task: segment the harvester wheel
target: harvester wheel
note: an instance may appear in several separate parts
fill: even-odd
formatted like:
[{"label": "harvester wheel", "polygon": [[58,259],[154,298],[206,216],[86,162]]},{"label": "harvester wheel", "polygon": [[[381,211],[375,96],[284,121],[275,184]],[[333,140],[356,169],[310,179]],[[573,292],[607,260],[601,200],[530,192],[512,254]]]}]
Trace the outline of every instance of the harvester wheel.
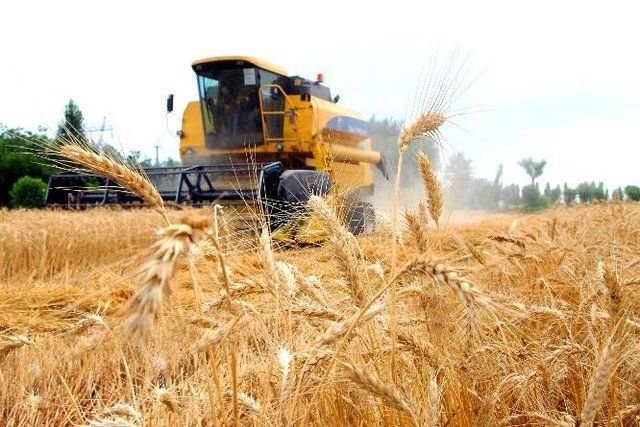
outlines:
[{"label": "harvester wheel", "polygon": [[362,233],[370,233],[374,231],[375,217],[375,212],[372,204],[367,202],[355,202],[351,207],[349,211],[347,224],[351,233],[355,235]]}]

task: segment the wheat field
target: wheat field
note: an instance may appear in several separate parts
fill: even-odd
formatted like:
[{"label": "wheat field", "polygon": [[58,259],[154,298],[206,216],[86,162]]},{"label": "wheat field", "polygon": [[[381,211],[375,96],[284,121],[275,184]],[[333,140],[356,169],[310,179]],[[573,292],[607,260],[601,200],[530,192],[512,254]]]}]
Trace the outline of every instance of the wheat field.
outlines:
[{"label": "wheat field", "polygon": [[[277,249],[265,234],[238,233],[228,226],[201,233],[214,209],[168,211],[167,220],[153,210],[0,211],[0,424],[12,426],[51,425],[146,426],[425,425],[433,426],[512,425],[638,425],[640,410],[640,329],[638,287],[640,280],[640,206],[628,203],[612,203],[572,208],[559,208],[535,215],[501,215],[459,225],[442,219],[437,229],[421,209],[401,216],[396,232],[382,221],[373,233],[355,238],[337,226],[330,241],[323,246]],[[172,291],[158,294],[157,306],[141,305],[148,290],[157,290],[160,282]],[[329,207],[317,200],[314,209],[331,222]],[[397,247],[395,266],[390,248],[395,239]]]}]

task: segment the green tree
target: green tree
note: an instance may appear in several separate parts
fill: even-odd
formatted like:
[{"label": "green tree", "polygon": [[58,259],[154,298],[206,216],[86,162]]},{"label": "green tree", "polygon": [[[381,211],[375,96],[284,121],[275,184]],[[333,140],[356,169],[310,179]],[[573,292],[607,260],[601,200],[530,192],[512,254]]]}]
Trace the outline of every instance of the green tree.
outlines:
[{"label": "green tree", "polygon": [[44,205],[47,186],[41,179],[28,176],[23,176],[15,182],[10,191],[11,201],[11,206],[14,207],[35,208],[39,208]]},{"label": "green tree", "polygon": [[550,203],[554,204],[557,203],[560,198],[562,194],[562,192],[561,188],[558,184],[555,188],[551,189],[549,194],[547,197]]},{"label": "green tree", "polygon": [[546,198],[541,195],[538,185],[534,184],[535,185],[527,185],[522,188],[522,192],[523,210],[528,212],[535,211],[548,207],[548,202]]},{"label": "green tree", "polygon": [[565,182],[563,191],[564,201],[567,206],[571,205],[575,202],[577,194],[577,191],[567,186]]},{"label": "green tree", "polygon": [[607,192],[604,188],[604,186],[603,182],[599,182],[597,186],[596,186],[594,182],[591,183],[592,191],[592,196],[593,200],[607,200],[608,196]]},{"label": "green tree", "polygon": [[57,134],[58,138],[67,139],[73,139],[81,141],[87,141],[85,130],[83,114],[77,104],[71,99],[70,99],[65,108],[63,121],[59,124]]},{"label": "green tree", "polygon": [[633,201],[640,201],[640,187],[634,185],[630,185],[625,187],[624,191],[628,199],[632,200]]},{"label": "green tree", "polygon": [[581,203],[585,204],[590,202],[593,198],[594,194],[594,184],[587,182],[582,182],[577,186],[576,190]]},{"label": "green tree", "polygon": [[10,202],[10,190],[18,179],[24,175],[28,175],[35,178],[40,178],[46,181],[53,172],[53,168],[43,165],[43,161],[34,154],[38,148],[38,141],[44,142],[47,141],[46,135],[29,132],[19,129],[10,129],[0,126],[0,206],[7,206]]},{"label": "green tree", "polygon": [[531,157],[520,160],[517,164],[524,168],[526,173],[530,176],[531,180],[531,185],[535,185],[535,179],[542,175],[546,164],[546,160],[535,161]]}]

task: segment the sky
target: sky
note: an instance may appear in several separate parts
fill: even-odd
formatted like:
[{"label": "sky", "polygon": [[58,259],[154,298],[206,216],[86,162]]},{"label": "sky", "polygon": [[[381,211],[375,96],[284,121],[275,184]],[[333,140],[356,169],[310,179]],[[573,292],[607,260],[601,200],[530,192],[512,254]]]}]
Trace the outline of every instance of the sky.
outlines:
[{"label": "sky", "polygon": [[[285,67],[290,73],[311,78],[323,71],[326,84],[341,97],[340,103],[370,116],[404,118],[425,65],[434,60],[444,64],[456,49],[469,59],[461,63],[471,84],[451,108],[469,113],[455,117],[442,130],[446,139],[445,156],[460,151],[473,160],[474,175],[492,179],[500,163],[504,165],[503,183],[527,184],[528,178],[516,162],[523,157],[548,160],[541,182],[574,185],[582,181],[603,180],[608,188],[640,183],[636,160],[640,151],[638,128],[640,108],[639,2],[627,1],[438,1],[351,2],[341,1],[174,1],[170,2],[98,1],[24,1],[3,3],[0,30],[2,61],[0,65],[0,124],[34,130],[44,125],[53,131],[61,119],[65,103],[71,98],[82,108],[87,126],[99,128],[104,121],[114,129],[103,134],[104,139],[127,151],[138,150],[153,158],[155,144],[160,146],[160,158],[178,157],[178,140],[175,136],[185,104],[197,97],[196,80],[189,64],[199,58],[229,54],[257,56]],[[167,117],[164,110],[167,94],[175,94],[175,112]]]}]

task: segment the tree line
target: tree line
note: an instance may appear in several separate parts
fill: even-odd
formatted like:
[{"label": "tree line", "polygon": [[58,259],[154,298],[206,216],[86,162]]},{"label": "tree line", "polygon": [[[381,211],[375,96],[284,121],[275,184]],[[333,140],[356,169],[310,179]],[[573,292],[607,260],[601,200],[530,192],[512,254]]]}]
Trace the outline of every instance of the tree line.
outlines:
[{"label": "tree line", "polygon": [[[618,188],[609,193],[603,182],[585,181],[572,188],[566,184],[553,186],[548,182],[541,191],[538,180],[543,174],[547,163],[544,159],[537,161],[531,158],[522,159],[518,163],[530,180],[530,185],[502,184],[503,166],[499,165],[493,180],[475,177],[473,173],[472,161],[459,152],[448,158],[447,165],[441,171],[448,203],[452,209],[496,210],[516,210],[533,211],[546,208],[559,203],[570,205],[579,203],[586,204],[598,201],[615,200],[623,200],[640,201],[640,188],[634,185],[628,185],[624,189]],[[401,122],[390,119],[379,120],[372,116],[369,129],[374,148],[382,152],[393,163],[397,158],[397,138],[402,126]],[[442,164],[438,152],[430,141],[426,141],[422,147],[418,146],[414,150],[425,150],[429,156],[435,158],[435,166]],[[416,182],[417,175],[410,169],[403,178],[403,186],[410,186]],[[385,183],[377,176],[376,186],[384,187]],[[410,168],[413,162],[407,162]]]},{"label": "tree line", "polygon": [[[48,165],[46,161],[40,158],[37,154],[42,146],[53,143],[57,140],[78,140],[93,144],[87,136],[85,124],[83,115],[79,107],[73,100],[69,100],[64,109],[64,114],[54,137],[50,138],[43,129],[33,132],[17,128],[9,128],[0,124],[0,206],[21,207],[40,207],[44,206],[48,178],[59,171]],[[142,155],[140,151],[133,151],[124,156],[128,162],[144,167],[161,166],[176,166],[180,163],[170,158],[157,165],[148,157]],[[115,148],[106,144],[95,144],[96,151],[103,152],[111,151],[119,154]]]},{"label": "tree line", "polygon": [[[545,160],[522,159],[519,163],[531,180],[531,184],[521,187],[516,184],[502,185],[503,166],[499,166],[493,180],[473,177],[472,161],[460,153],[456,153],[448,161],[442,173],[447,199],[452,209],[502,210],[507,209],[538,210],[560,202],[568,205],[613,199],[622,200],[640,201],[640,187],[633,185],[615,189],[610,194],[602,182],[583,182],[573,188],[565,184],[552,187],[548,182],[542,191],[537,180],[543,173],[546,165]],[[57,171],[36,155],[38,144],[49,143],[61,138],[67,140],[71,138],[89,141],[86,134],[83,113],[71,99],[65,106],[63,118],[53,139],[49,138],[42,129],[37,132],[31,132],[20,129],[11,129],[0,125],[0,206],[25,207],[39,207],[43,205],[49,176]],[[381,152],[386,157],[388,165],[396,165],[398,156],[397,139],[402,127],[402,122],[391,118],[378,119],[374,116],[369,121],[369,131],[373,149]],[[441,169],[440,153],[431,140],[425,140],[412,144],[409,155],[422,151],[428,155],[435,169]],[[401,186],[408,188],[421,180],[415,162],[407,162],[402,178]],[[145,167],[154,166],[154,162],[139,151],[133,151],[125,156],[129,162]],[[377,192],[384,194],[391,189],[391,182],[384,179],[381,174],[375,174]],[[159,166],[178,166],[179,162],[168,158]],[[112,146],[104,145],[96,150],[118,152]]]}]

